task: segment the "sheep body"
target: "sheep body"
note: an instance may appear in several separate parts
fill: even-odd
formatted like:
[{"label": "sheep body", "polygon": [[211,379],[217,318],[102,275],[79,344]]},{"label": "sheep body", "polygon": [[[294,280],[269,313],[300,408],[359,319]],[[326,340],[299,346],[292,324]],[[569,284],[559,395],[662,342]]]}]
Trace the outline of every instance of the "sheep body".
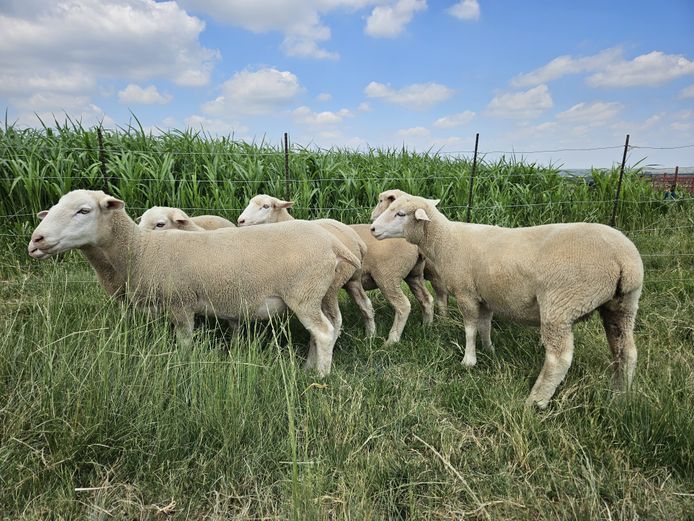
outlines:
[{"label": "sheep body", "polygon": [[[177,330],[177,336],[182,343],[189,343],[192,337],[193,318],[195,314],[211,314],[228,319],[265,318],[290,307],[311,334],[312,344],[307,365],[316,368],[321,375],[329,373],[337,330],[323,311],[337,306],[336,292],[360,265],[359,260],[340,242],[318,225],[301,221],[251,229],[228,228],[201,233],[170,230],[159,233],[150,233],[139,229],[123,210],[123,202],[99,192],[77,190],[66,194],[50,211],[39,214],[45,219],[34,231],[29,247],[30,256],[41,259],[74,248],[91,248],[99,253],[125,281],[123,287],[126,298],[138,305],[151,309],[168,311]],[[282,251],[281,263],[277,257],[277,250]],[[95,270],[104,267],[97,263]]]},{"label": "sheep body", "polygon": [[[403,239],[384,242],[375,240],[366,224],[346,225],[330,219],[320,219],[312,222],[321,223],[335,223],[343,229],[352,229],[366,244],[366,252],[362,259],[361,280],[359,287],[367,289],[379,288],[384,296],[395,310],[394,320],[388,336],[387,343],[399,342],[411,309],[411,304],[401,287],[401,282],[405,280],[422,307],[424,323],[431,323],[433,316],[432,298],[425,286],[423,277],[424,261],[420,256],[417,248]],[[253,198],[238,219],[239,226],[282,222],[294,219],[288,212],[293,203],[289,201],[283,201],[269,195],[261,194]],[[373,311],[371,307],[370,319],[373,324]],[[366,320],[367,315],[362,309],[362,314]]]},{"label": "sheep body", "polygon": [[212,230],[229,227],[236,227],[233,223],[224,218],[213,215],[206,215],[190,217],[180,208],[155,206],[143,213],[138,220],[140,228],[151,230],[177,229],[187,231],[199,231]]},{"label": "sheep body", "polygon": [[377,238],[404,237],[417,246],[433,264],[446,287],[456,298],[464,319],[466,336],[464,365],[476,364],[475,337],[479,328],[484,346],[491,348],[490,328],[493,313],[517,322],[539,326],[546,353],[544,365],[526,403],[545,407],[569,369],[573,354],[572,324],[599,309],[614,361],[614,383],[617,388],[630,387],[636,363],[637,353],[633,338],[633,329],[643,282],[643,264],[635,245],[620,232],[605,225],[588,223],[553,224],[514,229],[449,221],[429,200],[412,196],[401,196],[373,224],[372,230]]}]

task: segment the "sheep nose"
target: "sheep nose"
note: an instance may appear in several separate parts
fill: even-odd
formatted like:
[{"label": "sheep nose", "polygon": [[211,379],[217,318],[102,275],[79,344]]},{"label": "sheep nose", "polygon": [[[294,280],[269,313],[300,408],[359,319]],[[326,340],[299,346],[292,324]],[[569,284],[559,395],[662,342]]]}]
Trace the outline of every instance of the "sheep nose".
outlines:
[{"label": "sheep nose", "polygon": [[375,232],[375,226],[371,226],[370,230],[372,233]]},{"label": "sheep nose", "polygon": [[44,236],[42,235],[33,234],[31,238],[32,241],[36,244],[37,244],[44,240]]},{"label": "sheep nose", "polygon": [[238,224],[240,224],[240,225],[245,223],[245,219],[241,218],[238,219]]}]

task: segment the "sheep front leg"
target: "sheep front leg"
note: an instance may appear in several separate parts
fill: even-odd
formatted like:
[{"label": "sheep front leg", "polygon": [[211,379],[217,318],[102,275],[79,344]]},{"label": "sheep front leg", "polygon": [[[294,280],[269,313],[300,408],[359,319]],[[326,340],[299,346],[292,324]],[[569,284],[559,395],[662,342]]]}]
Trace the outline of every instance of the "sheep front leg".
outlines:
[{"label": "sheep front leg", "polygon": [[525,403],[528,406],[536,405],[543,410],[548,404],[556,389],[566,375],[571,364],[574,345],[571,324],[550,324],[542,322],[541,327],[542,342],[545,347],[545,360],[541,371]]},{"label": "sheep front leg", "polygon": [[184,310],[177,310],[172,312],[172,320],[175,328],[177,344],[181,347],[185,348],[189,348],[192,343],[194,324],[194,314]]},{"label": "sheep front leg", "polygon": [[414,276],[411,274],[405,279],[412,292],[422,307],[423,321],[425,325],[431,324],[433,321],[434,310],[433,299],[431,295],[426,288],[423,276],[420,274]]},{"label": "sheep front leg", "polygon": [[378,279],[376,281],[384,296],[394,309],[395,313],[394,320],[387,339],[385,343],[387,345],[393,343],[399,342],[404,328],[411,310],[411,305],[409,300],[401,288],[398,280],[390,280],[380,283]]},{"label": "sheep front leg", "polygon": [[480,304],[464,295],[456,295],[457,302],[463,318],[466,339],[465,342],[465,352],[462,364],[467,367],[473,367],[476,363],[476,337],[480,312]]},{"label": "sheep front leg", "polygon": [[373,306],[371,301],[366,293],[360,280],[353,279],[347,282],[346,287],[347,292],[352,298],[356,304],[362,317],[365,327],[367,337],[373,337],[376,331]]}]

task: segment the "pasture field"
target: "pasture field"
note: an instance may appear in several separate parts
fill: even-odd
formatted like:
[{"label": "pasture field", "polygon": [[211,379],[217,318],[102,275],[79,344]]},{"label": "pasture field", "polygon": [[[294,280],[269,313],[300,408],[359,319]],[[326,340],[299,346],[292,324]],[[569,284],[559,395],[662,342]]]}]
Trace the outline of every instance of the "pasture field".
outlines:
[{"label": "pasture field", "polygon": [[[301,370],[309,338],[294,319],[244,325],[238,332],[213,322],[200,322],[192,349],[177,349],[170,326],[108,298],[79,251],[43,263],[29,258],[26,249],[37,211],[47,208],[69,189],[104,187],[95,131],[75,125],[24,131],[6,125],[0,132],[0,428],[0,520],[67,519],[520,519],[694,519],[694,202],[686,193],[667,201],[632,169],[625,176],[617,224],[641,250],[647,274],[635,333],[639,357],[632,393],[616,395],[610,391],[609,349],[597,315],[575,327],[576,351],[567,377],[545,412],[522,407],[544,359],[538,330],[499,321],[493,324],[494,356],[480,349],[476,368],[461,366],[464,335],[459,314],[423,327],[416,300],[400,344],[382,346],[394,314],[377,291],[372,293],[379,336],[366,341],[357,309],[343,295],[344,330],[336,345],[332,374],[323,380]],[[250,144],[175,131],[156,136],[131,128],[104,134],[109,193],[124,199],[133,218],[153,204],[184,207],[190,214],[215,213],[235,220],[250,197],[261,192],[284,197],[283,152],[263,143]],[[330,216],[348,222],[366,222],[379,192],[391,187],[442,199],[440,207],[451,218],[464,220],[471,163],[466,159],[391,150],[365,152],[291,150],[289,191],[297,217]],[[556,168],[510,158],[481,163],[475,185],[473,221],[513,226],[576,221],[608,222],[618,172],[593,172],[594,184],[560,177]]]}]

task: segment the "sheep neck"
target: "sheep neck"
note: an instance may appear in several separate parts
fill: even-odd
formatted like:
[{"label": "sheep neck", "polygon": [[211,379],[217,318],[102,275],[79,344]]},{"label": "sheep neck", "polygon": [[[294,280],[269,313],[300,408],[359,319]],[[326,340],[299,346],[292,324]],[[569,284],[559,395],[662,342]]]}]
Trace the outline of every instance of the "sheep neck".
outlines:
[{"label": "sheep neck", "polygon": [[114,268],[105,255],[98,247],[92,246],[85,246],[81,249],[90,264],[94,268],[100,283],[107,293],[112,296],[118,296],[124,288],[125,280]]},{"label": "sheep neck", "polygon": [[418,246],[420,250],[427,258],[432,259],[438,258],[440,249],[445,245],[446,229],[450,221],[442,214],[435,208],[429,213],[430,221],[412,227],[407,232],[405,238],[410,242]]},{"label": "sheep neck", "polygon": [[274,211],[275,215],[274,223],[287,221],[294,220],[293,216],[289,214],[288,210],[285,208],[281,208],[276,212],[275,213]]},{"label": "sheep neck", "polygon": [[[88,260],[97,273],[103,285],[103,280],[112,281],[119,290],[123,287],[138,258],[139,245],[142,237],[142,232],[124,211],[116,210],[111,215],[103,235],[104,239],[101,244],[83,249]],[[110,291],[107,286],[105,290]]]}]

